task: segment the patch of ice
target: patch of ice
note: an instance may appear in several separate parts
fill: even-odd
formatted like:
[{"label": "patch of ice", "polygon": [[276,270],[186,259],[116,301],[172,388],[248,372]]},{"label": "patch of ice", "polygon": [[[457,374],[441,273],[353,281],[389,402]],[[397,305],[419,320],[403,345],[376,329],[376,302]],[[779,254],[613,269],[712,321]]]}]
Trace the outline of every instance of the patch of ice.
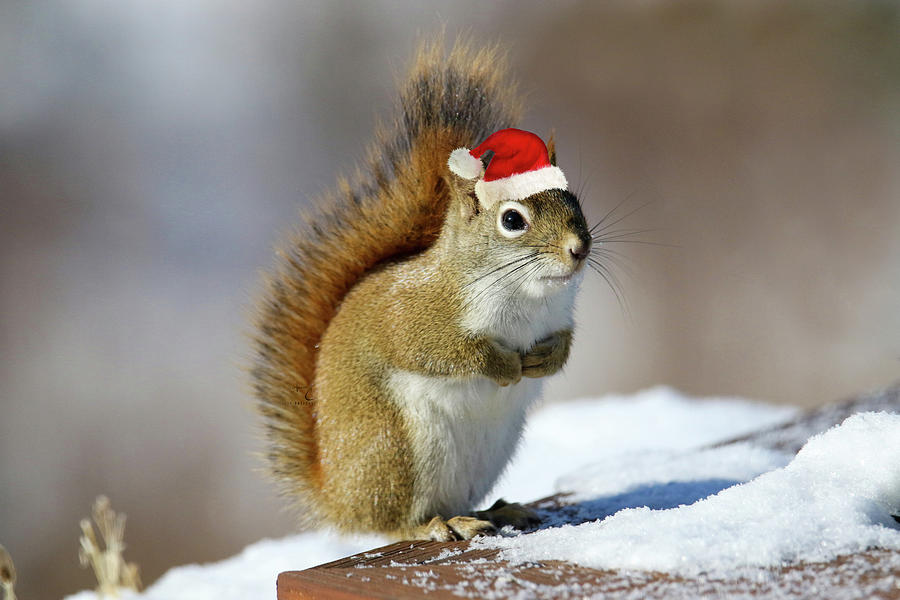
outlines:
[{"label": "patch of ice", "polygon": [[514,562],[556,559],[597,568],[650,570],[686,574],[728,572],[742,567],[783,565],[800,561],[817,562],[871,548],[900,549],[900,528],[891,516],[900,510],[900,415],[884,413],[864,413],[851,416],[841,425],[811,439],[789,465],[687,506],[663,510],[629,508],[601,521],[555,528],[509,538],[489,538],[477,541],[475,547],[502,548],[501,558]]}]

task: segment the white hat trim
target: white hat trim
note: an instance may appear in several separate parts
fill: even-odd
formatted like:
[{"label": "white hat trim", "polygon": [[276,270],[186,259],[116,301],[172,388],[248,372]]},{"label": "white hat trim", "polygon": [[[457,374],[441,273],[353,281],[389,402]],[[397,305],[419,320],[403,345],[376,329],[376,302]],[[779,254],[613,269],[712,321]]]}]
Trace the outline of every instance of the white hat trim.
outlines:
[{"label": "white hat trim", "polygon": [[561,169],[555,166],[549,166],[534,170],[516,174],[500,179],[489,181],[479,180],[475,186],[476,195],[485,206],[489,207],[501,200],[520,200],[537,193],[551,189],[558,189],[567,190],[567,181]]}]

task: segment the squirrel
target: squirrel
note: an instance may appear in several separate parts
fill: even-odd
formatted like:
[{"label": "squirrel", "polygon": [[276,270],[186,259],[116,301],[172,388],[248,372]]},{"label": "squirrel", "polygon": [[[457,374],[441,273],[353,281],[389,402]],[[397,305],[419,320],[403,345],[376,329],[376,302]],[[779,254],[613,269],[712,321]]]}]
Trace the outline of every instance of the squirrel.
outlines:
[{"label": "squirrel", "polygon": [[365,163],[352,180],[339,179],[336,190],[324,196],[278,251],[278,264],[268,278],[256,314],[252,379],[267,442],[269,471],[309,525],[328,525],[343,532],[379,532],[400,539],[458,540],[492,532],[508,523],[520,529],[537,523],[534,511],[501,500],[486,511],[472,512],[503,472],[520,439],[528,409],[540,395],[541,379],[560,370],[568,358],[573,332],[573,303],[593,241],[579,203],[556,164],[555,143],[514,127],[522,107],[498,47],[477,50],[459,40],[446,57],[440,40],[420,47],[401,92],[393,127],[379,127]]}]

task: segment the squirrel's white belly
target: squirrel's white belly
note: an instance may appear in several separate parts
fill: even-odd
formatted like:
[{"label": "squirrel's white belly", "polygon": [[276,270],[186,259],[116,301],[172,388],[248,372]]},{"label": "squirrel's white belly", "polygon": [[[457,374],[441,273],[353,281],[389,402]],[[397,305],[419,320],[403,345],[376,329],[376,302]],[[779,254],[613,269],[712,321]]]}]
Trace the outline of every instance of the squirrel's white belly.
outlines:
[{"label": "squirrel's white belly", "polygon": [[541,379],[524,379],[515,385],[503,387],[485,378],[453,379],[423,375],[406,371],[396,371],[391,376],[390,383],[394,396],[407,422],[417,478],[414,484],[412,519],[423,521],[437,514],[449,518],[473,510],[491,489],[513,455],[520,437],[528,408],[540,394]]}]

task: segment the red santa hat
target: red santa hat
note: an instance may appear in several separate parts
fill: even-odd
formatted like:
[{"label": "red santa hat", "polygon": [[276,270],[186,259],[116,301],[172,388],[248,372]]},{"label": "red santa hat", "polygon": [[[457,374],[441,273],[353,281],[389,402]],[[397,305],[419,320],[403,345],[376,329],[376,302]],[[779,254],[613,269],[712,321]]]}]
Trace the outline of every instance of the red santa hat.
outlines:
[{"label": "red santa hat", "polygon": [[[559,168],[550,164],[547,148],[542,139],[534,133],[512,128],[496,131],[474,149],[458,148],[449,155],[448,166],[452,172],[466,179],[479,179],[476,183],[475,192],[481,202],[488,207],[501,200],[518,200],[549,189],[567,189],[567,180]],[[488,150],[494,153],[485,171],[481,158]]]}]

